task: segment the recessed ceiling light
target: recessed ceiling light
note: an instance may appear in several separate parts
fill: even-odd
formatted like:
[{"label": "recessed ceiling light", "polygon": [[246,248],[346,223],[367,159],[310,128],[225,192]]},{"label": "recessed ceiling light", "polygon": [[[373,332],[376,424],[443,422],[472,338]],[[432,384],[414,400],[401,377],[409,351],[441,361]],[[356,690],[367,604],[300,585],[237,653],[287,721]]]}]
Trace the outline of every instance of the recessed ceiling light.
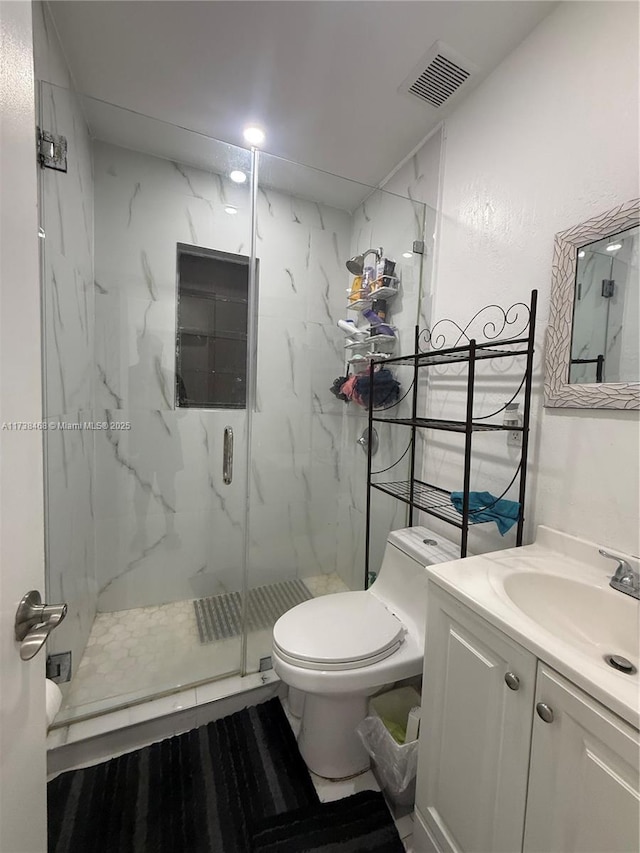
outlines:
[{"label": "recessed ceiling light", "polygon": [[237,183],[243,183],[246,181],[247,177],[245,173],[239,170],[233,170],[229,176],[231,180]]},{"label": "recessed ceiling light", "polygon": [[404,252],[401,256],[408,259],[413,257],[413,253],[409,252]]},{"label": "recessed ceiling light", "polygon": [[230,205],[228,205],[224,207],[224,211],[228,214],[230,215],[234,215],[238,212],[237,208]]},{"label": "recessed ceiling light", "polygon": [[623,247],[621,243],[611,243],[613,244],[609,244],[606,248],[606,251],[611,252],[616,251]]},{"label": "recessed ceiling light", "polygon": [[252,145],[259,146],[265,141],[265,134],[263,130],[256,126],[249,126],[244,129],[243,133],[245,141]]},{"label": "recessed ceiling light", "polygon": [[578,253],[578,258],[584,258],[586,253],[585,252],[584,250],[580,250]]}]

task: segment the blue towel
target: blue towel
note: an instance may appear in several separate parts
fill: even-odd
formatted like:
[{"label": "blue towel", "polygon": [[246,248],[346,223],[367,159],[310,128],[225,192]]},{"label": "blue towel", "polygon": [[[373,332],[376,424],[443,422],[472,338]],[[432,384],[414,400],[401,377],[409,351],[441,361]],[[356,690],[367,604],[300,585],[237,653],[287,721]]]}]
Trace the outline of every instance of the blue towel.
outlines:
[{"label": "blue towel", "polygon": [[[504,535],[518,520],[520,512],[520,502],[503,499],[496,499],[490,492],[469,492],[469,500],[470,520],[475,521],[488,522],[493,521],[497,524],[500,534]],[[463,492],[451,492],[451,502],[458,512],[462,513],[463,503]]]}]

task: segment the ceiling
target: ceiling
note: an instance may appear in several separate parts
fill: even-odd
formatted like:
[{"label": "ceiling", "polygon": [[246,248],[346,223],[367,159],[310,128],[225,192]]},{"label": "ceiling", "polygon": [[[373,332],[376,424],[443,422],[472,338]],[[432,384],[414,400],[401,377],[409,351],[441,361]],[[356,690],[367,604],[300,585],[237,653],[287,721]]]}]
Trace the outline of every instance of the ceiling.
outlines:
[{"label": "ceiling", "polygon": [[[259,122],[267,131],[265,151],[375,187],[467,93],[482,81],[555,6],[553,2],[447,0],[443,2],[392,0],[333,0],[285,2],[261,0],[212,0],[197,2],[57,0],[49,5],[79,92],[237,145],[244,145],[241,130],[247,122]],[[397,90],[437,39],[478,69],[457,98],[437,109]]]}]

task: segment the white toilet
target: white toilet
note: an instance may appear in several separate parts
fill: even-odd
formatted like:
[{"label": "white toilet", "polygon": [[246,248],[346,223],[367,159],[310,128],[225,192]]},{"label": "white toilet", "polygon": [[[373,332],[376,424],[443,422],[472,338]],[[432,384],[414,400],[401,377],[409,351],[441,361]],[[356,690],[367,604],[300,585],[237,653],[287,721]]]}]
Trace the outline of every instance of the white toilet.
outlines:
[{"label": "white toilet", "polygon": [[[460,558],[459,546],[421,526],[391,532],[388,537],[381,569],[375,582],[367,591],[336,593],[309,600],[292,608],[276,622],[273,632],[273,667],[296,699],[293,705],[303,706],[298,746],[309,769],[320,776],[332,779],[348,778],[369,768],[369,758],[355,730],[367,713],[368,698],[385,685],[422,674],[426,615],[426,566]],[[304,705],[295,691],[303,691]]]}]

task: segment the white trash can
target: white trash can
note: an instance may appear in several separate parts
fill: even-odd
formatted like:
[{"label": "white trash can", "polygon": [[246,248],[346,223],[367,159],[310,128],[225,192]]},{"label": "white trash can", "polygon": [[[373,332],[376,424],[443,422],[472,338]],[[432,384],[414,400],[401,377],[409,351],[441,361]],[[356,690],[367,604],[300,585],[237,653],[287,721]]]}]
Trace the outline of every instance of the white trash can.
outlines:
[{"label": "white trash can", "polygon": [[374,773],[393,809],[396,818],[412,811],[414,806],[418,751],[417,732],[420,709],[420,694],[413,687],[403,687],[371,698],[369,705],[369,715],[357,726],[357,732],[372,760]]}]

